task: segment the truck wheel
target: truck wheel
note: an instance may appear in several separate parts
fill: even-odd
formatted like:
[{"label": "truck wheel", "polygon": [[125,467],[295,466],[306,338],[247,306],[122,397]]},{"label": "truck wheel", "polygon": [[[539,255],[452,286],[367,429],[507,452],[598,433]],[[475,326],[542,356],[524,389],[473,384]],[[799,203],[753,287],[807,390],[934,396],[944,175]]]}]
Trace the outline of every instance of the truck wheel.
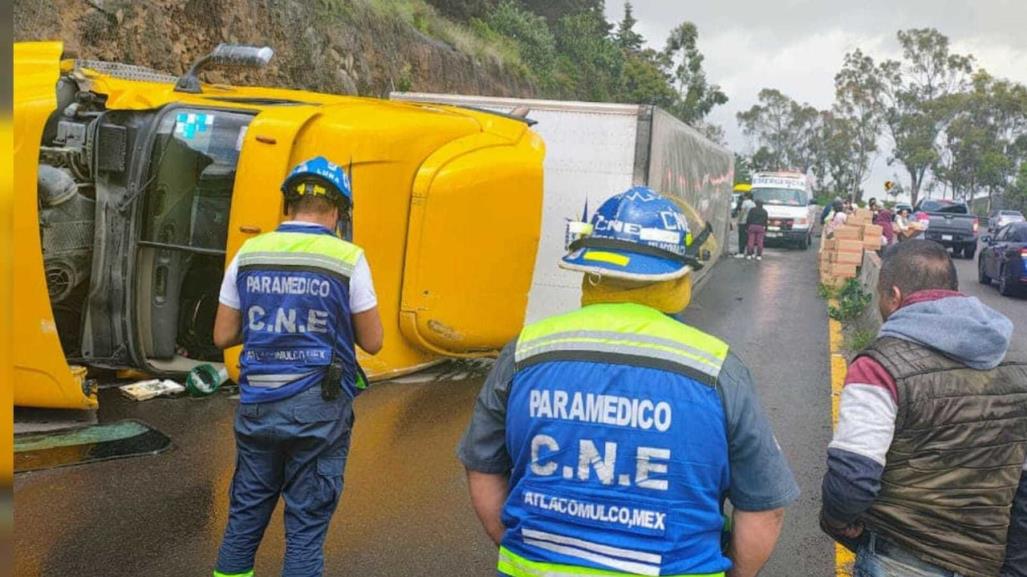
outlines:
[{"label": "truck wheel", "polygon": [[980,284],[987,285],[991,285],[991,278],[986,275],[985,269],[985,265],[984,261],[983,254],[981,259],[979,259],[978,266],[978,280]]},{"label": "truck wheel", "polygon": [[801,250],[806,250],[809,248],[810,244],[810,240],[808,236],[807,237],[803,237],[798,243],[798,248]]},{"label": "truck wheel", "polygon": [[968,259],[973,259],[976,253],[976,248],[977,250],[976,244],[968,244],[963,246],[963,254],[964,258]]}]

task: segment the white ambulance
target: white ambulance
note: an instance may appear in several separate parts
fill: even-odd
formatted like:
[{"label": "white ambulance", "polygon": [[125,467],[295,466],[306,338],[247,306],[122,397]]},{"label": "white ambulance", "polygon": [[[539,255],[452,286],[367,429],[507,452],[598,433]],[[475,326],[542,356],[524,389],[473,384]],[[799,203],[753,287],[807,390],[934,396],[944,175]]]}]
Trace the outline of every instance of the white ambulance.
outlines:
[{"label": "white ambulance", "polygon": [[812,244],[813,225],[816,217],[811,185],[809,178],[804,174],[796,172],[761,172],[753,174],[751,193],[754,201],[762,201],[769,217],[766,238],[770,240],[778,240],[793,244],[804,250]]}]

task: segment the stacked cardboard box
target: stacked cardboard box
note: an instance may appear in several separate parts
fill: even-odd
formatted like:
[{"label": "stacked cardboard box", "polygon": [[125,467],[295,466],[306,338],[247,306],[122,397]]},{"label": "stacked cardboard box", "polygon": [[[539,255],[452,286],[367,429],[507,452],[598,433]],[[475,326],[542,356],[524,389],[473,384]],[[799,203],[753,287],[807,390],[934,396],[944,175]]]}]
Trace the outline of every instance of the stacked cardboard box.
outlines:
[{"label": "stacked cardboard box", "polygon": [[875,251],[881,248],[882,227],[872,224],[873,214],[867,209],[858,209],[846,219],[845,224],[834,231],[831,239],[823,239],[820,260],[821,282],[828,286],[839,287],[848,279],[856,277],[863,260],[863,254],[865,250]]},{"label": "stacked cardboard box", "polygon": [[862,262],[863,254],[863,245],[860,239],[831,239],[829,247],[825,249],[821,256],[821,281],[825,284],[831,286],[840,286],[846,280],[857,276],[859,266]]},{"label": "stacked cardboard box", "polygon": [[883,230],[881,226],[872,224],[863,225],[863,235],[862,235],[864,246],[866,250],[876,251],[881,249]]}]

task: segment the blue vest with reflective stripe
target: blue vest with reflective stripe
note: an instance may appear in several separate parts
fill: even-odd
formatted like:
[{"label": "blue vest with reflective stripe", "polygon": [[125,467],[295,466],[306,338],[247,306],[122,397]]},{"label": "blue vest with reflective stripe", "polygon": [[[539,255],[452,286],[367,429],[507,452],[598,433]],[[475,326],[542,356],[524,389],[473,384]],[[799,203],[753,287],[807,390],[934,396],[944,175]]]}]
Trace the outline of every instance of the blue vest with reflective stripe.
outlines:
[{"label": "blue vest with reflective stripe", "polygon": [[633,304],[595,305],[527,327],[518,339],[515,372],[507,407],[506,442],[514,463],[503,518],[506,529],[500,554],[499,573],[510,575],[577,575],[584,569],[635,575],[675,575],[718,574],[731,566],[721,550],[723,499],[729,486],[728,444],[723,406],[715,385],[728,345],[649,308]]},{"label": "blue vest with reflective stripe", "polygon": [[255,403],[273,401],[289,397],[321,383],[334,356],[344,365],[343,390],[354,396],[359,392],[355,385],[357,369],[349,301],[349,279],[362,251],[323,227],[283,224],[275,231],[251,239],[239,250],[237,286],[241,302],[243,350],[240,359],[241,403]]}]

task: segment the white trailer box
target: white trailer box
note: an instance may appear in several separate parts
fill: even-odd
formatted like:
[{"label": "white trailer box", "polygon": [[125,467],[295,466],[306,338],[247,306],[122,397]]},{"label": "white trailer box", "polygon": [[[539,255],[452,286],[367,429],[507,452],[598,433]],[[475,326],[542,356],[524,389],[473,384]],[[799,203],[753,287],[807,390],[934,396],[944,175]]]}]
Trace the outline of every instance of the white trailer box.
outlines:
[{"label": "white trailer box", "polygon": [[526,317],[527,323],[579,307],[581,274],[558,268],[558,261],[565,253],[565,228],[568,220],[580,220],[587,204],[589,217],[604,200],[635,185],[647,185],[664,194],[678,197],[686,209],[693,232],[698,233],[708,222],[714,230],[703,249],[708,252],[707,267],[696,273],[695,282],[699,282],[722,252],[728,232],[731,194],[733,183],[733,155],[668,113],[654,106],[520,99],[421,93],[392,93],[390,99],[466,107],[506,114],[528,110],[527,120],[535,123],[533,128],[543,139],[546,146],[542,227]]}]

